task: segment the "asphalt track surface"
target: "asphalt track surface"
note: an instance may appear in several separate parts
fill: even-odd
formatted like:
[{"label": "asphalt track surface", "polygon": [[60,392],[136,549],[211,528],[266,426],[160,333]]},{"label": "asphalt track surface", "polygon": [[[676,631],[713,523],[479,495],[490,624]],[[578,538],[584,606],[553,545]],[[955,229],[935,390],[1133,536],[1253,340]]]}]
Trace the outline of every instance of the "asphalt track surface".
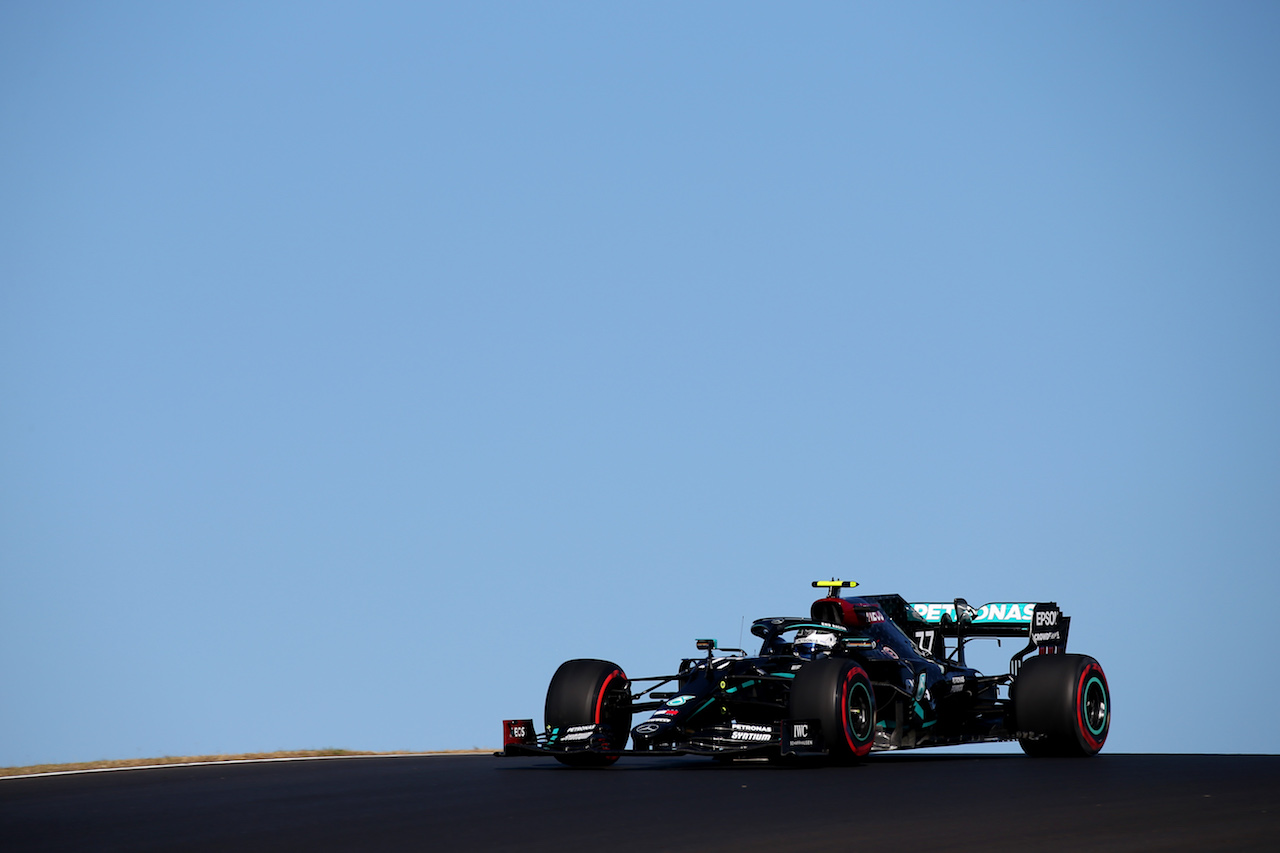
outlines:
[{"label": "asphalt track surface", "polygon": [[794,769],[755,763],[720,765],[705,759],[624,759],[608,770],[574,770],[544,759],[462,755],[208,765],[0,780],[0,851],[300,850],[667,851],[834,851],[889,844],[893,850],[1261,850],[1280,851],[1280,756],[1101,755],[1091,759],[1031,759],[1019,755],[971,756],[937,752],[876,756],[861,766]]}]

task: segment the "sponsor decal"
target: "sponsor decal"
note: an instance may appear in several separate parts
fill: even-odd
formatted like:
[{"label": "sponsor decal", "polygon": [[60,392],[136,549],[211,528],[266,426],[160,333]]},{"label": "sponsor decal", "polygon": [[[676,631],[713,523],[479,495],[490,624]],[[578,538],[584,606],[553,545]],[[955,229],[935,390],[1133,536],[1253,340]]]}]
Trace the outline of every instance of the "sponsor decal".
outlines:
[{"label": "sponsor decal", "polygon": [[1037,605],[1034,615],[1034,620],[1029,633],[1033,644],[1039,646],[1041,653],[1052,653],[1065,650],[1069,620],[1062,615],[1055,603]]},{"label": "sponsor decal", "polygon": [[636,728],[636,732],[642,734],[650,734],[659,730],[660,726],[653,723],[644,723]]},{"label": "sponsor decal", "polygon": [[568,726],[565,734],[559,739],[563,741],[576,741],[589,740],[594,734],[596,729],[595,725]]},{"label": "sponsor decal", "polygon": [[1044,607],[1036,610],[1034,614],[1034,622],[1030,633],[1032,642],[1038,646],[1059,645],[1065,645],[1064,629],[1066,623],[1061,617],[1061,612],[1055,608]]},{"label": "sponsor decal", "polygon": [[673,716],[679,714],[679,710],[667,708],[668,709],[660,709],[654,712],[652,716],[654,718],[665,716]]},{"label": "sponsor decal", "polygon": [[524,720],[504,720],[505,731],[504,736],[504,748],[513,744],[535,744],[537,740],[532,720],[522,719]]},{"label": "sponsor decal", "polygon": [[[973,620],[973,624],[1005,624],[1009,623],[1022,624],[1032,622],[1035,603],[990,603],[978,608]],[[910,605],[919,616],[929,622],[940,622],[944,613],[956,620],[956,610],[954,604],[944,603],[914,603]]]},{"label": "sponsor decal", "polygon": [[790,747],[808,747],[812,748],[816,747],[816,740],[812,735],[809,724],[801,722],[790,723],[791,734],[790,741]]},{"label": "sponsor decal", "polygon": [[677,707],[682,705],[691,700],[697,697],[693,695],[686,694],[677,696],[667,701],[665,705],[672,707]]},{"label": "sponsor decal", "polygon": [[774,733],[772,726],[746,724],[734,722],[732,726],[731,740],[739,741],[766,742],[773,740]]},{"label": "sponsor decal", "polygon": [[736,729],[732,732],[731,739],[736,741],[767,742],[772,739],[771,734],[767,733],[741,731]]}]

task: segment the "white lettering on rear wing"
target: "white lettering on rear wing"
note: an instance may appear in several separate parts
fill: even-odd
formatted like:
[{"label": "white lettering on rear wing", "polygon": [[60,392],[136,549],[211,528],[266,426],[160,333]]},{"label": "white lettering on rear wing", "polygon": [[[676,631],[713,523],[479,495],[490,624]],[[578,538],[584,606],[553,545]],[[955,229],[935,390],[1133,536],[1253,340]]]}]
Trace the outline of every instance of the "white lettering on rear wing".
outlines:
[{"label": "white lettering on rear wing", "polygon": [[[1029,625],[1032,620],[1035,602],[1021,602],[1017,603],[989,603],[977,608],[977,613],[973,619],[973,624],[1004,625]],[[914,612],[927,622],[940,623],[944,614],[948,615],[953,621],[957,619],[954,604],[937,602],[910,603]]]}]

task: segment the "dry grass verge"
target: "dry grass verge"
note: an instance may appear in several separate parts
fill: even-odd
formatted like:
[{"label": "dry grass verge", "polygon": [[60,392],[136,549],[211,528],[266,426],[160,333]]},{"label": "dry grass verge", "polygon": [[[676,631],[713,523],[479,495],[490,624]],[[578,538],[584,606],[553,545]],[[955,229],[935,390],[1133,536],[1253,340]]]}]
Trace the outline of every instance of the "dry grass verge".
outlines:
[{"label": "dry grass verge", "polygon": [[[21,767],[0,767],[0,777],[47,773],[200,763],[272,759],[331,757],[336,756],[389,756],[423,754],[417,751],[406,750],[386,752],[337,749],[322,749],[238,754],[190,756],[167,756],[156,758],[109,760],[67,764],[37,765]],[[473,753],[488,753],[494,750],[431,750],[432,753],[464,754]]]}]

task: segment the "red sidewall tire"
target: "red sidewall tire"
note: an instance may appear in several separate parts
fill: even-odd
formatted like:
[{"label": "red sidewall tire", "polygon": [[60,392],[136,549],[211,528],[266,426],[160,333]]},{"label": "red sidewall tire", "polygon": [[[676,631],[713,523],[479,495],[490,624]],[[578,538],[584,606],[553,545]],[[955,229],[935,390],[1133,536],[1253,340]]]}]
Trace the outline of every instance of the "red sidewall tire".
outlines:
[{"label": "red sidewall tire", "polygon": [[[1083,667],[1077,682],[1075,694],[1075,730],[1083,750],[1091,755],[1100,751],[1109,733],[1110,713],[1110,694],[1104,672],[1096,660],[1087,657],[1087,662]],[[1096,703],[1101,703],[1100,709]]]},{"label": "red sidewall tire", "polygon": [[824,742],[831,755],[838,760],[859,760],[869,754],[874,743],[875,721],[875,705],[874,692],[869,677],[863,668],[854,661],[836,658],[823,658],[805,665],[797,674],[792,687],[790,702],[790,716],[795,719],[818,719],[822,728]]},{"label": "red sidewall tire", "polygon": [[1111,698],[1105,674],[1096,659],[1083,655],[1064,654],[1039,656],[1025,661],[1013,685],[1012,692],[1017,730],[1026,736],[1019,739],[1024,751],[1031,756],[1092,756],[1101,750],[1109,733]]},{"label": "red sidewall tire", "polygon": [[[544,710],[544,720],[548,729],[563,729],[571,726],[608,724],[614,741],[606,746],[620,749],[625,747],[631,720],[628,681],[624,671],[612,662],[593,659],[576,659],[565,662],[558,668],[549,685]],[[616,762],[618,756],[587,752],[556,754],[557,761],[572,766],[607,766]]]}]

